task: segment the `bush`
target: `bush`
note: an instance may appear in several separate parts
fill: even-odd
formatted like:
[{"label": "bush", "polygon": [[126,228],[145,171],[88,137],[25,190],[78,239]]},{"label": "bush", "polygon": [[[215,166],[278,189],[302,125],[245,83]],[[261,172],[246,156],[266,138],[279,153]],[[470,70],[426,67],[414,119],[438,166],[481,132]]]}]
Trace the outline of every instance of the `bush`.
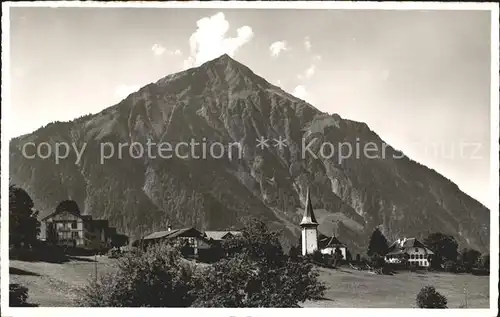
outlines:
[{"label": "bush", "polygon": [[312,259],[317,262],[322,264],[326,264],[324,255],[318,250],[315,250],[312,255]]},{"label": "bush", "polygon": [[446,261],[443,266],[444,271],[449,272],[456,272],[457,268],[457,266],[455,262],[450,260],[448,261]]},{"label": "bush", "polygon": [[433,286],[426,286],[421,289],[416,298],[416,301],[419,308],[447,308],[447,301],[446,297],[437,292]]},{"label": "bush", "polygon": [[9,258],[13,260],[17,260],[31,262],[38,262],[61,263],[66,262],[69,260],[67,256],[64,252],[62,248],[55,246],[51,246],[44,243],[38,243],[33,248],[29,249],[23,248],[19,249],[13,248],[9,250]]},{"label": "bush", "polygon": [[194,276],[191,294],[196,299],[192,306],[203,307],[294,307],[305,300],[318,298],[323,295],[326,288],[318,279],[318,273],[309,259],[296,254],[292,257],[285,254],[279,242],[277,233],[269,231],[263,222],[253,221],[243,231],[243,235],[231,242],[231,250],[239,250],[205,270],[196,272]]},{"label": "bush", "polygon": [[287,259],[282,265],[270,267],[258,264],[244,254],[239,254],[228,259],[224,259],[214,264],[214,266],[202,271],[197,271],[193,279],[193,286],[191,294],[195,299],[193,306],[200,307],[297,307],[298,303],[310,299],[317,299],[323,295],[325,288],[318,280],[318,273],[313,270],[313,264],[305,259],[297,260]]},{"label": "bush", "polygon": [[375,269],[381,269],[386,265],[384,257],[377,254],[374,254],[374,255],[370,257],[369,262],[370,266]]},{"label": "bush", "polygon": [[78,306],[105,307],[185,307],[189,306],[206,307],[293,307],[306,300],[319,298],[323,295],[326,288],[318,279],[319,274],[314,268],[314,264],[302,256],[291,257],[284,253],[276,233],[268,231],[266,226],[261,222],[256,221],[243,231],[243,236],[231,242],[224,251],[227,257],[203,269],[187,266],[189,262],[181,258],[180,251],[169,245],[150,246],[146,252],[134,255],[128,254],[118,260],[119,266],[117,272],[103,276],[98,280],[90,281],[88,285],[80,290],[81,296],[77,302]]},{"label": "bush", "polygon": [[117,272],[103,275],[99,280],[93,280],[80,291],[80,295],[76,302],[77,306],[92,307],[188,307],[192,302],[192,298],[188,295],[192,273],[191,269],[186,265],[182,265],[180,253],[168,245],[156,245],[148,248],[146,252],[134,255],[129,253],[119,259]]},{"label": "bush", "polygon": [[27,288],[18,284],[9,284],[9,306],[14,307],[22,307],[27,305],[28,292]]}]

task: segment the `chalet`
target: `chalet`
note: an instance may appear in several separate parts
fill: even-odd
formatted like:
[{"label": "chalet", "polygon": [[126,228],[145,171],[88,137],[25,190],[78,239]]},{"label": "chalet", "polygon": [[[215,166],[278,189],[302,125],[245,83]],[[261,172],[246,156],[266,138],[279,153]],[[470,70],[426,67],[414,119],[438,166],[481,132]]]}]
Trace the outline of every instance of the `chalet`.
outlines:
[{"label": "chalet", "polygon": [[205,235],[207,239],[219,242],[242,234],[242,232],[238,231],[205,231]]},{"label": "chalet", "polygon": [[175,242],[186,242],[188,250],[190,255],[197,256],[200,250],[206,250],[210,249],[211,245],[210,241],[206,237],[206,236],[195,228],[191,227],[178,229],[172,229],[169,227],[166,231],[162,231],[154,232],[133,243],[133,246],[141,247],[147,247],[151,245],[159,243],[168,241]]},{"label": "chalet", "polygon": [[415,238],[404,238],[396,240],[389,248],[389,251],[384,258],[387,263],[393,263],[400,264],[405,258],[409,264],[421,267],[429,267],[430,263],[430,256],[434,254],[431,250],[426,247],[425,245]]},{"label": "chalet", "polygon": [[40,232],[39,236],[40,240],[49,242],[57,245],[70,247],[96,250],[100,249],[107,248],[110,238],[109,224],[107,220],[93,220],[91,215],[82,215],[77,212],[61,209],[45,217],[40,220]]},{"label": "chalet", "polygon": [[331,237],[329,237],[321,235],[318,242],[318,245],[321,253],[324,254],[334,255],[337,248],[341,253],[344,261],[345,260],[347,259],[347,246],[338,240],[338,239],[335,235]]}]

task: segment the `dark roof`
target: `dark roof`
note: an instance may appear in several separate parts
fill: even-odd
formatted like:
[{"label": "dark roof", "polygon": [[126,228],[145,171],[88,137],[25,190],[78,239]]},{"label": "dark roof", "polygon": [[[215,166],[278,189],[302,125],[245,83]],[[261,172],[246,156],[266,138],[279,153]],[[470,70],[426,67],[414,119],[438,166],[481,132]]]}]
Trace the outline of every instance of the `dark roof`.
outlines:
[{"label": "dark roof", "polygon": [[145,240],[152,240],[164,238],[170,239],[182,236],[192,231],[194,231],[195,235],[203,236],[201,235],[203,234],[196,229],[192,227],[188,227],[190,228],[174,229],[173,229],[169,231],[162,231],[154,232],[143,238]]},{"label": "dark roof", "polygon": [[396,249],[396,250],[390,252],[385,255],[397,255],[406,253],[404,251],[400,249]]},{"label": "dark roof", "polygon": [[318,225],[318,223],[315,217],[314,212],[312,206],[309,189],[308,188],[307,193],[306,204],[304,212],[302,221],[301,221],[300,225]]},{"label": "dark roof", "polygon": [[347,246],[343,243],[336,237],[335,236],[329,237],[322,235],[319,240],[319,246],[320,248],[337,247],[345,247]]},{"label": "dark roof", "polygon": [[402,239],[399,239],[392,243],[390,247],[394,247],[393,246],[401,248],[421,247],[425,247],[422,243],[415,238],[406,238]]},{"label": "dark roof", "polygon": [[427,248],[424,244],[417,239],[413,237],[414,238],[409,238],[399,239],[392,243],[390,247],[389,246],[389,251],[391,254],[397,250],[408,248],[424,248],[428,254],[435,254],[431,250]]},{"label": "dark roof", "polygon": [[227,231],[205,231],[205,236],[206,234],[207,238],[215,240],[222,240],[228,237],[233,235],[231,232]]},{"label": "dark roof", "polygon": [[90,219],[93,217],[86,215],[82,215],[76,212],[68,210],[62,209],[61,210],[57,210],[44,217],[39,220],[42,221],[43,221],[49,218],[53,217],[58,214],[62,212],[66,212],[71,214],[81,219],[86,220]]}]

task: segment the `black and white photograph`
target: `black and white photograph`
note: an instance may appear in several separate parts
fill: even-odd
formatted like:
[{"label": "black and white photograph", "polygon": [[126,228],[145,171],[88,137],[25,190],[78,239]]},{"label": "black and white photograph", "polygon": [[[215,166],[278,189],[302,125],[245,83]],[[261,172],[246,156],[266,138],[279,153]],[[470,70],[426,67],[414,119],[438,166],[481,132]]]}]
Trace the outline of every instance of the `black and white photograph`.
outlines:
[{"label": "black and white photograph", "polygon": [[111,308],[142,308],[124,314],[186,314],[176,308],[198,308],[195,314],[224,316],[225,311],[204,308],[227,308],[230,316],[276,315],[263,308],[306,308],[289,314],[335,315],[335,309],[352,309],[340,314],[377,314],[406,314],[422,314],[421,309],[465,315],[498,316],[499,71],[498,3],[350,2],[281,1],[51,2],[2,2],[1,243],[1,316],[84,315],[90,307],[110,308],[98,314],[123,315],[124,311]]}]

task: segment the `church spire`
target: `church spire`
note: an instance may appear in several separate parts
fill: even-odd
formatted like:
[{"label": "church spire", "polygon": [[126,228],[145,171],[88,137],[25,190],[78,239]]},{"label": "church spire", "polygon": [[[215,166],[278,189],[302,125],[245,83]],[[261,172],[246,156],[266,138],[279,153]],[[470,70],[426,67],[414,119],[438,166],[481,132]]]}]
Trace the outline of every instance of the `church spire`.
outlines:
[{"label": "church spire", "polygon": [[318,223],[317,220],[316,220],[312,206],[309,189],[308,187],[307,194],[307,195],[305,207],[303,218],[300,224],[301,226],[316,225],[317,227]]}]

